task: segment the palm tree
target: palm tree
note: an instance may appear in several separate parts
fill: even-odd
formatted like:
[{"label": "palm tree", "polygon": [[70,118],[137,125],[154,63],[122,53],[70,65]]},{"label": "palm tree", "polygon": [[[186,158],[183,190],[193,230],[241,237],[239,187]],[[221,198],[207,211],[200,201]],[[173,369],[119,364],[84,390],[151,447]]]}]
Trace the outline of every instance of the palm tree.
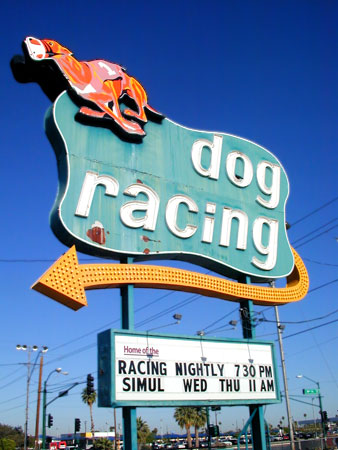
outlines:
[{"label": "palm tree", "polygon": [[105,438],[100,438],[95,441],[95,450],[112,450],[112,443],[109,439]]},{"label": "palm tree", "polygon": [[181,429],[185,428],[187,433],[187,438],[188,448],[192,448],[192,442],[190,429],[194,422],[195,417],[196,413],[195,408],[191,407],[177,407],[175,410],[174,417]]},{"label": "palm tree", "polygon": [[147,442],[147,437],[148,437],[150,433],[150,429],[146,421],[143,421],[141,417],[137,417],[137,433],[138,447],[139,447]]},{"label": "palm tree", "polygon": [[206,413],[205,408],[197,407],[193,409],[195,409],[195,414],[193,424],[195,428],[195,447],[199,449],[199,435],[198,430],[205,425],[206,421],[207,421],[207,417]]},{"label": "palm tree", "polygon": [[82,399],[83,402],[88,405],[90,410],[91,428],[92,435],[94,438],[94,429],[95,429],[94,425],[92,407],[96,400],[97,394],[95,390],[92,393],[88,394],[87,389],[88,388],[84,388],[81,395]]}]

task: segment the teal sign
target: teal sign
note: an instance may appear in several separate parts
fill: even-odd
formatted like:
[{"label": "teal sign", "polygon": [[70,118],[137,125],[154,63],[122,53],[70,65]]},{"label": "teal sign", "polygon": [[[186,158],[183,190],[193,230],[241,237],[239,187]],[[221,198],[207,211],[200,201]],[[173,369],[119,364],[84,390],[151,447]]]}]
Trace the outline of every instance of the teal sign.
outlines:
[{"label": "teal sign", "polygon": [[144,126],[145,135],[142,140],[135,142],[119,137],[111,129],[86,125],[74,119],[79,109],[65,91],[59,96],[46,116],[46,132],[56,152],[59,172],[59,190],[51,215],[52,229],[60,240],[69,246],[75,244],[80,251],[90,254],[118,259],[128,255],[136,260],[150,259],[177,259],[194,263],[239,280],[245,274],[262,281],[286,276],[292,271],[294,263],[285,228],[285,205],[289,190],[287,176],[278,159],[264,148],[248,140],[227,134],[192,130],[166,119],[159,123],[148,121]]}]

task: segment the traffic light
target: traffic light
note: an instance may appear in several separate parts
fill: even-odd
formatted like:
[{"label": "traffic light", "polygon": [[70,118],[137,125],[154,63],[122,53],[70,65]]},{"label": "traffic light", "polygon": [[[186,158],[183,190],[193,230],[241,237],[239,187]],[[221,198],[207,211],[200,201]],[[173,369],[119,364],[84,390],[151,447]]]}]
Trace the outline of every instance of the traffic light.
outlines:
[{"label": "traffic light", "polygon": [[79,418],[75,418],[75,433],[80,431],[81,427],[81,422]]},{"label": "traffic light", "polygon": [[220,411],[221,409],[221,407],[219,406],[211,406],[211,410],[214,411]]},{"label": "traffic light", "polygon": [[324,423],[328,422],[328,418],[327,411],[319,411],[321,417],[321,421]]},{"label": "traffic light", "polygon": [[53,416],[50,414],[48,414],[48,428],[52,427],[53,425]]},{"label": "traffic light", "polygon": [[86,391],[87,389],[87,395],[90,395],[94,393],[94,377],[90,374],[88,374],[87,377],[87,386]]},{"label": "traffic light", "polygon": [[216,437],[219,436],[219,426],[217,425],[209,425],[208,430],[208,435],[212,437]]}]

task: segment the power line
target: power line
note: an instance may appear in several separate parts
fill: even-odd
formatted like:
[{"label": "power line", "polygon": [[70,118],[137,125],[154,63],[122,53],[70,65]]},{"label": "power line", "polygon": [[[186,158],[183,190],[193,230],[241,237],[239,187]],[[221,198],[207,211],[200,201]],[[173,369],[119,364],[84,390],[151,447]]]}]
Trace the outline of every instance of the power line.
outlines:
[{"label": "power line", "polygon": [[212,333],[218,333],[220,332],[234,330],[235,328],[235,327],[228,324],[223,326],[209,331],[204,334],[209,335]]},{"label": "power line", "polygon": [[[299,354],[303,354],[305,352],[311,350],[313,350],[314,346],[315,345],[311,345],[311,346],[304,348],[301,350],[290,354],[289,352],[288,354],[288,358]],[[317,346],[321,346],[331,342],[338,339],[338,336],[336,336],[334,337],[324,341],[317,344]]]},{"label": "power line", "polygon": [[183,307],[195,301],[202,296],[198,294],[195,294],[183,300],[166,309],[161,312],[155,314],[147,319],[145,319],[142,321],[136,324],[135,327],[139,327],[144,325],[157,319],[169,313],[174,311],[177,307]]},{"label": "power line", "polygon": [[330,228],[316,235],[310,239],[300,244],[295,246],[296,250],[297,249],[306,244],[310,242],[327,233],[338,226],[338,225],[335,225]]},{"label": "power line", "polygon": [[226,314],[219,319],[215,321],[203,328],[204,331],[211,327],[217,323],[221,321],[229,316],[238,310],[238,308],[235,308],[235,309],[231,311],[232,312]]},{"label": "power line", "polygon": [[[53,263],[59,258],[57,257],[54,259],[44,259],[38,258],[40,259],[24,258],[14,258],[16,259],[10,258],[2,258],[0,259],[0,263],[43,263],[47,262],[49,263]],[[78,258],[79,263],[80,262],[84,262],[102,260],[102,258]]]},{"label": "power line", "polygon": [[[81,339],[108,327],[119,321],[119,319],[117,319],[108,323],[104,325],[80,336],[79,337],[55,347],[49,351],[54,351],[65,346],[77,341]],[[155,303],[177,292],[173,291],[172,291],[166,294],[165,294],[141,307],[135,309],[135,313],[145,309],[149,307]]]},{"label": "power line", "polygon": [[338,278],[337,278],[333,280],[332,280],[321,285],[316,287],[309,290],[308,293],[309,294],[324,287],[325,287],[338,281]]},{"label": "power line", "polygon": [[[319,320],[321,320],[334,314],[338,312],[338,309],[335,310],[323,316],[310,319],[306,320],[298,321],[280,321],[281,323],[286,324],[299,324],[311,322]],[[276,323],[278,322],[275,320],[270,320],[263,318],[258,320],[261,322],[265,322]]]},{"label": "power line", "polygon": [[338,264],[325,263],[323,262],[314,260],[309,258],[303,257],[303,260],[316,264],[326,266],[338,267]]},{"label": "power line", "polygon": [[338,219],[337,217],[333,219],[332,219],[328,222],[316,228],[308,233],[297,239],[291,242],[293,246],[298,242],[304,239],[317,231],[322,229],[326,226],[336,221]]},{"label": "power line", "polygon": [[96,346],[97,345],[95,341],[94,343],[86,345],[87,346],[82,347],[62,356],[60,356],[54,359],[55,360],[47,361],[49,362],[44,365],[48,365],[54,362],[62,360],[72,356],[75,354],[77,354],[87,350]]},{"label": "power line", "polygon": [[338,319],[335,319],[335,320],[319,325],[303,330],[286,336],[283,336],[283,340],[287,339],[287,338],[295,336],[315,329],[320,328],[324,326],[329,325],[338,321]]},{"label": "power line", "polygon": [[293,227],[298,224],[312,215],[328,206],[338,200],[338,196],[334,198],[333,199],[317,208],[304,216],[292,223],[291,224],[292,228]]}]

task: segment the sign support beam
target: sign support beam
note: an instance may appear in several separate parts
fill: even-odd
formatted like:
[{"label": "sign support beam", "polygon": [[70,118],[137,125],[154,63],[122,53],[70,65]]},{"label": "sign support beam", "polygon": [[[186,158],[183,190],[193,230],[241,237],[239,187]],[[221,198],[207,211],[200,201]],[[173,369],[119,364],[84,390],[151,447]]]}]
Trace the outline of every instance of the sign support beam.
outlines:
[{"label": "sign support beam", "polygon": [[[251,428],[252,428],[253,449],[257,450],[267,450],[266,440],[265,433],[265,428],[264,411],[262,405],[250,405],[249,408],[250,416],[253,416]],[[245,300],[240,303],[240,313],[242,321],[242,325],[243,337],[246,339],[255,339],[255,324],[253,318],[253,300]],[[246,276],[244,281],[246,284],[250,284],[250,276]],[[257,412],[254,414],[255,410]]]},{"label": "sign support beam", "polygon": [[[137,416],[136,407],[122,407],[123,424],[123,428],[124,450],[137,450]],[[120,288],[121,302],[121,328],[127,330],[134,330],[134,287],[131,283]],[[121,263],[128,264],[132,264],[133,259],[128,257],[121,261]]]}]

